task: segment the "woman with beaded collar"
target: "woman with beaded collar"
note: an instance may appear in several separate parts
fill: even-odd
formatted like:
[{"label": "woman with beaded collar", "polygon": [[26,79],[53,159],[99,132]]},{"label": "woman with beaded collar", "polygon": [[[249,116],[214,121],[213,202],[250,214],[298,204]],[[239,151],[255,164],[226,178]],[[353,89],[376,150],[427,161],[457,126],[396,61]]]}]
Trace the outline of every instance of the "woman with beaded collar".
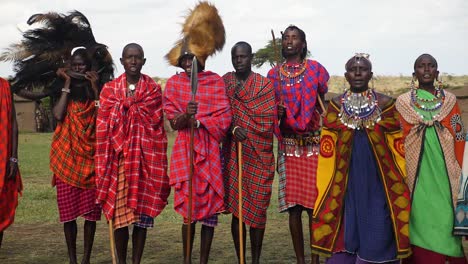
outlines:
[{"label": "woman with beaded collar", "polygon": [[314,211],[312,251],[330,257],[326,263],[399,263],[400,259],[406,257],[410,254],[408,233],[409,191],[404,181],[404,153],[401,145],[402,134],[394,99],[370,89],[368,85],[373,75],[372,66],[367,54],[355,54],[345,65],[346,70],[345,77],[350,86],[343,94],[334,98],[329,105],[322,127],[317,178],[317,186],[319,193]]},{"label": "woman with beaded collar", "polygon": [[[268,77],[274,85],[278,109],[279,128],[280,132],[276,131],[278,138],[279,210],[281,212],[289,212],[289,226],[296,256],[297,263],[305,263],[304,250],[304,242],[302,224],[302,212],[306,211],[308,215],[310,224],[312,219],[312,212],[317,194],[316,183],[317,158],[320,130],[320,114],[318,110],[324,111],[319,106],[320,99],[328,90],[327,84],[329,77],[327,70],[317,61],[306,59],[307,51],[306,34],[296,26],[290,25],[282,34],[282,52],[285,62],[269,71]],[[312,260],[316,262],[317,256],[312,255]]]},{"label": "woman with beaded collar", "polygon": [[[410,91],[398,97],[396,107],[401,116],[401,122],[403,128],[407,178],[408,187],[411,191],[410,240],[413,250],[412,263],[446,263],[447,259],[451,263],[467,263],[462,247],[461,238],[452,234],[455,219],[454,210],[457,200],[465,140],[464,128],[461,118],[461,113],[454,95],[442,89],[442,85],[438,78],[439,73],[437,62],[434,57],[428,54],[422,54],[415,60],[413,78]],[[417,79],[419,87],[415,86],[415,79]]]}]

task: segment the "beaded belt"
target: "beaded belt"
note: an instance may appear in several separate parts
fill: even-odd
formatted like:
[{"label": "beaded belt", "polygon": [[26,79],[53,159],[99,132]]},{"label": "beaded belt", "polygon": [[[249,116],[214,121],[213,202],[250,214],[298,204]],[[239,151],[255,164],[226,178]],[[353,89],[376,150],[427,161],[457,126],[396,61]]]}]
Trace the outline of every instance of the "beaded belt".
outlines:
[{"label": "beaded belt", "polygon": [[[283,143],[284,147],[282,150],[282,155],[291,156],[301,157],[301,156],[305,155],[309,157],[313,155],[318,155],[319,151],[320,141],[320,131],[319,130],[303,135],[283,135],[282,145]],[[305,151],[303,147],[306,147]]]},{"label": "beaded belt", "polygon": [[320,131],[313,131],[315,132],[309,134],[303,135],[283,135],[283,144],[288,145],[306,146],[311,145],[315,145],[320,143]]}]

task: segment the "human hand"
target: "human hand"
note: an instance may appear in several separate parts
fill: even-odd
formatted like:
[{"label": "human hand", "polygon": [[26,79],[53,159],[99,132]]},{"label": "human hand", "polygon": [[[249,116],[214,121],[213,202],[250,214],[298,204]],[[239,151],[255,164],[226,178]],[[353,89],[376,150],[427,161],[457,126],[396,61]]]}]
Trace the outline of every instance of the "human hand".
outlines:
[{"label": "human hand", "polygon": [[198,108],[198,102],[192,101],[190,101],[187,106],[186,111],[187,114],[191,116],[195,116],[193,115],[197,114]]},{"label": "human hand", "polygon": [[89,80],[91,83],[92,89],[95,94],[96,98],[98,94],[98,85],[99,75],[94,71],[89,71],[85,73],[85,79]]},{"label": "human hand", "polygon": [[18,167],[18,163],[10,160],[8,165],[7,168],[7,175],[6,179],[9,180],[14,180],[17,173]]},{"label": "human hand", "polygon": [[71,79],[71,77],[66,73],[67,69],[65,68],[60,68],[56,71],[56,75],[61,78],[65,80],[66,81],[70,81]]},{"label": "human hand", "polygon": [[283,104],[279,104],[278,103],[277,108],[278,119],[282,119],[283,115],[284,116],[286,112],[286,108]]},{"label": "human hand", "polygon": [[241,127],[237,126],[233,132],[234,136],[237,141],[245,141],[243,140],[247,139],[247,133],[246,129],[245,129]]}]

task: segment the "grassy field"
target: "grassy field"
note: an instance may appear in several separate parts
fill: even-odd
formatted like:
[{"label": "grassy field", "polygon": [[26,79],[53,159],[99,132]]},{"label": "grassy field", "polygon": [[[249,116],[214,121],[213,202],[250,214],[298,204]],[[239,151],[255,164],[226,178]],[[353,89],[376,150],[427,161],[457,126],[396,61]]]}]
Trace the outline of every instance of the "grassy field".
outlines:
[{"label": "grassy field", "polygon": [[[409,90],[412,76],[392,76],[380,75],[374,74],[374,86],[377,91],[390,95],[397,95]],[[468,75],[455,76],[445,73],[440,73],[440,78],[443,82],[445,88],[450,88],[455,89],[464,87],[468,87]],[[343,76],[337,76],[335,75],[330,77],[328,84],[330,92],[337,93],[343,92],[343,87],[345,84],[345,80]],[[164,89],[167,79],[155,77],[154,78]]]},{"label": "grassy field", "polygon": [[[374,86],[376,90],[385,94],[390,95],[396,95],[400,94],[409,90],[411,82],[411,76],[394,76],[374,75]],[[459,89],[459,88],[468,87],[468,75],[457,76],[453,76],[445,73],[440,73],[440,78],[444,84],[444,88]],[[331,76],[328,84],[330,92],[339,93],[343,92],[343,88],[345,80],[343,76]]]},{"label": "grassy field", "polygon": [[[25,188],[16,215],[15,223],[5,231],[2,248],[0,252],[0,263],[67,263],[68,260],[62,226],[58,221],[55,189],[50,186],[51,174],[49,167],[49,153],[52,134],[20,134],[19,158],[21,171]],[[155,219],[155,228],[148,231],[148,237],[143,258],[143,263],[182,263],[182,243],[180,230],[182,219],[173,209],[173,199],[171,195],[168,205],[161,215]],[[281,214],[277,212],[277,182],[275,181],[272,200],[268,213],[268,225],[266,231],[262,256],[262,263],[295,263],[295,259],[288,228],[288,221],[287,214]],[[210,263],[236,263],[236,258],[230,231],[231,215],[220,215],[220,225],[216,228],[210,258]],[[100,221],[97,226],[97,230],[91,263],[112,263],[109,251],[108,228],[105,221]],[[83,222],[80,218],[78,234],[78,259],[82,257],[82,226]],[[194,248],[194,263],[198,262],[200,226],[198,224]],[[250,262],[249,242],[247,242],[247,262]],[[169,135],[170,147],[173,143],[174,135]],[[306,245],[307,256],[310,251]],[[304,213],[304,225],[306,220]]]},{"label": "grassy field", "polygon": [[[52,263],[67,263],[68,260],[62,226],[58,221],[55,189],[51,188],[51,173],[49,169],[49,153],[52,134],[48,133],[42,134],[20,134],[19,143],[19,153],[20,165],[24,186],[24,191],[16,215],[15,223],[5,231],[2,248],[0,252],[0,263]],[[142,263],[182,263],[182,243],[180,230],[182,219],[173,209],[173,199],[171,195],[168,205],[161,215],[155,219],[155,228],[148,231],[148,237]],[[261,263],[296,263],[289,233],[287,214],[281,214],[277,212],[277,179],[275,179],[271,204],[268,211],[268,222],[264,241]],[[237,263],[234,249],[230,232],[231,215],[220,215],[220,225],[216,228],[210,258],[210,263]],[[109,251],[108,228],[105,221],[99,221],[97,227],[97,231],[93,250],[92,263],[112,263]],[[200,227],[198,225],[194,248],[194,263],[198,262]],[[78,258],[81,259],[82,247],[82,226],[83,222],[80,218],[79,222],[78,245]],[[169,150],[173,148],[174,134],[169,134]],[[250,263],[250,246],[247,238],[247,263]],[[306,257],[311,253],[306,238]],[[304,213],[304,230],[308,230],[306,217]],[[468,253],[468,243],[465,242],[465,252]],[[131,245],[129,251],[129,259],[131,250]]]}]

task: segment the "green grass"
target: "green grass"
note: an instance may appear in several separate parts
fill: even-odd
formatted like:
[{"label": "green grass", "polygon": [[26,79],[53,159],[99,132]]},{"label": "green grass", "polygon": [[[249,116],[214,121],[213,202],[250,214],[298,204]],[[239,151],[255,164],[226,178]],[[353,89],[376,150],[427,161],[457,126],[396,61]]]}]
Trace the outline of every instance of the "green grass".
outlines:
[{"label": "green grass", "polygon": [[[24,185],[24,191],[16,215],[15,223],[5,231],[2,247],[0,251],[0,263],[16,264],[31,263],[68,263],[65,241],[61,225],[58,220],[55,189],[51,187],[51,173],[49,169],[49,153],[52,134],[33,134],[20,134],[19,141],[19,151],[20,167]],[[173,199],[171,194],[168,206],[155,220],[155,228],[149,230],[142,263],[182,263],[182,250],[181,227],[182,219],[173,209]],[[261,263],[295,263],[295,258],[288,227],[288,216],[277,212],[278,205],[277,198],[277,180],[275,178],[271,202],[268,212],[268,219],[263,246]],[[216,229],[210,256],[210,263],[237,263],[230,231],[231,215],[221,215],[219,224]],[[109,251],[108,228],[106,221],[102,220],[98,222],[91,263],[111,263],[111,257]],[[193,263],[197,263],[199,259],[199,251],[200,227],[198,224],[193,253]],[[78,221],[79,226],[77,246],[79,260],[82,253],[82,232],[83,220]],[[304,212],[303,223],[306,240],[306,256],[309,256],[307,219]],[[169,134],[169,157],[174,141],[174,134]],[[250,263],[250,254],[249,239],[247,239],[247,263]],[[131,243],[129,243],[129,262],[131,255]],[[466,241],[464,249],[468,248]]]},{"label": "green grass", "polygon": [[[49,153],[52,134],[26,133],[19,136],[19,150],[20,168],[24,185],[24,191],[16,215],[15,223],[5,231],[2,248],[0,252],[0,263],[67,263],[67,252],[61,224],[58,220],[55,189],[51,187],[51,173],[49,169]],[[173,198],[171,193],[168,206],[155,220],[155,228],[149,230],[142,263],[182,263],[181,217],[173,210]],[[262,263],[296,263],[289,233],[287,214],[281,214],[277,212],[277,181],[275,180],[271,202],[268,212],[268,220],[261,259]],[[236,258],[230,231],[231,215],[221,215],[219,224],[216,229],[210,256],[210,263],[236,263]],[[112,263],[109,251],[108,227],[104,218],[97,225],[97,231],[93,250],[92,263]],[[194,263],[199,262],[199,251],[200,227],[198,224],[193,254]],[[83,222],[80,218],[79,225],[77,247],[79,260],[82,253],[82,228]],[[172,149],[174,134],[169,134],[169,156]],[[247,262],[250,262],[250,254],[249,239],[247,239]],[[304,212],[304,231],[309,229],[306,225],[307,220]],[[305,245],[307,256],[310,252],[309,247]],[[129,243],[129,259],[131,256],[131,243]],[[304,236],[308,237],[308,230]]]}]

